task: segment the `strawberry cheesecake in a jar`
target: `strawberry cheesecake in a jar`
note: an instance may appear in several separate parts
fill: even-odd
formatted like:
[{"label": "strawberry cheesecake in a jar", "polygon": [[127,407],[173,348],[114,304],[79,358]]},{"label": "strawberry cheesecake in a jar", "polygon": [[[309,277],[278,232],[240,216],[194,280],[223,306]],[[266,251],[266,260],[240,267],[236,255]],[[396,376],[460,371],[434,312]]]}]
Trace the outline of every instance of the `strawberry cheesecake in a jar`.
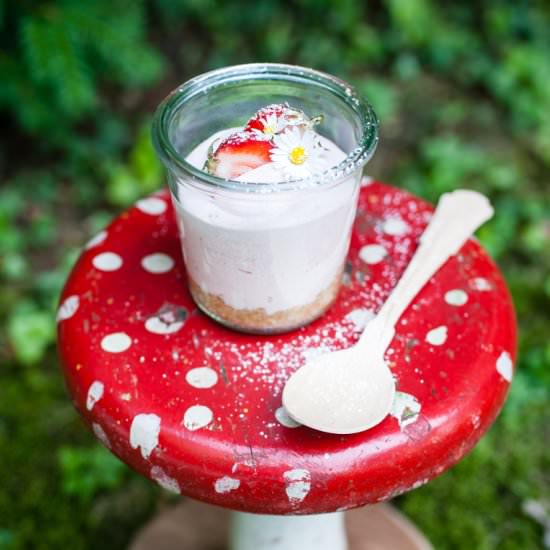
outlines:
[{"label": "strawberry cheesecake in a jar", "polygon": [[169,183],[178,221],[190,292],[201,310],[224,325],[241,331],[257,333],[279,333],[302,326],[319,317],[335,300],[340,286],[356,208],[362,170],[374,152],[378,139],[378,121],[371,107],[346,83],[330,75],[302,67],[274,64],[251,64],[231,67],[206,73],[183,84],[160,105],[154,121],[153,138],[157,152],[168,169]]}]

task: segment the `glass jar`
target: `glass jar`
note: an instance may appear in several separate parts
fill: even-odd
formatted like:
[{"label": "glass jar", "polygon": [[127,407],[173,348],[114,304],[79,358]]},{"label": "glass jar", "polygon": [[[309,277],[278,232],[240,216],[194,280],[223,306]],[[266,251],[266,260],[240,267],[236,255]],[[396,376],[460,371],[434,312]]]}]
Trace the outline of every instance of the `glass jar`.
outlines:
[{"label": "glass jar", "polygon": [[[190,292],[199,308],[218,322],[238,330],[255,333],[279,333],[300,327],[319,317],[337,297],[348,249],[363,167],[372,156],[378,141],[378,120],[370,105],[345,82],[330,75],[303,67],[278,64],[247,64],[215,70],[191,79],[172,92],[157,109],[153,126],[153,140],[157,153],[167,168],[169,185],[177,217]],[[186,160],[196,147],[217,132],[230,128],[242,127],[255,112],[266,105],[285,102],[309,115],[323,114],[322,122],[314,129],[321,135],[333,141],[347,156],[342,162],[315,176],[277,183],[260,183],[226,180],[209,174]]]}]

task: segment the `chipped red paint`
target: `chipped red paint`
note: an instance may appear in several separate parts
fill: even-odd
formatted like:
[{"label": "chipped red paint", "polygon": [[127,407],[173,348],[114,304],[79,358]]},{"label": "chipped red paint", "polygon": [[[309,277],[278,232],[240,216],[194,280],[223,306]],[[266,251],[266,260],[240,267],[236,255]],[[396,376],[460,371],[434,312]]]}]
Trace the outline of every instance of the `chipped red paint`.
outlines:
[{"label": "chipped red paint", "polygon": [[[511,300],[499,271],[478,244],[471,240],[422,291],[402,318],[387,357],[397,381],[398,390],[416,397],[422,409],[416,416],[406,409],[399,420],[391,415],[370,431],[348,436],[327,435],[302,427],[284,427],[275,416],[285,379],[316,349],[339,349],[354,343],[359,335],[354,323],[363,315],[358,309],[378,309],[410,259],[432,207],[402,191],[375,182],[362,189],[344,284],[336,304],[319,320],[302,329],[281,336],[249,336],[223,328],[197,310],[188,292],[173,213],[167,192],[158,193],[151,207],[126,211],[107,228],[107,237],[84,251],[64,288],[62,302],[72,296],[59,319],[59,348],[68,387],[78,411],[114,453],[140,473],[173,490],[207,502],[240,510],[275,514],[328,512],[388,499],[428,481],[460,460],[486,431],[499,412],[509,388],[508,373],[516,351],[516,321]],[[143,257],[160,252],[175,260],[175,267],[163,272],[149,272],[140,264]],[[137,429],[130,446],[130,426],[136,416],[155,428],[160,417],[158,440],[152,434],[146,450],[135,442],[150,437]],[[102,252],[114,252],[123,259],[122,266],[109,272],[93,268],[92,259]],[[388,253],[379,263],[368,264],[359,259],[360,248],[375,243],[382,245]],[[447,326],[446,342],[435,346],[424,340],[430,329]],[[192,386],[185,377],[192,368],[208,366],[215,371],[194,371],[196,376],[205,375],[204,387]],[[444,298],[449,289],[466,291],[467,303],[451,306]],[[383,232],[385,218],[401,219],[387,226],[408,231],[398,236]],[[100,347],[105,336],[115,334],[106,344],[111,353]]]}]

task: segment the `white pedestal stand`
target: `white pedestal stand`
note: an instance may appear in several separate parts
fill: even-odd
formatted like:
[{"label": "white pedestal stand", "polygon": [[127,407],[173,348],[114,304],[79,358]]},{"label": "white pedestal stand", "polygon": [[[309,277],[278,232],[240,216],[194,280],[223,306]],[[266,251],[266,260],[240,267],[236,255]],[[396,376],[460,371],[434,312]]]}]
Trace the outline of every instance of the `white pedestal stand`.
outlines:
[{"label": "white pedestal stand", "polygon": [[230,531],[230,550],[348,550],[344,521],[344,514],[340,512],[319,515],[295,516],[260,515],[236,512],[232,513],[232,523]]}]

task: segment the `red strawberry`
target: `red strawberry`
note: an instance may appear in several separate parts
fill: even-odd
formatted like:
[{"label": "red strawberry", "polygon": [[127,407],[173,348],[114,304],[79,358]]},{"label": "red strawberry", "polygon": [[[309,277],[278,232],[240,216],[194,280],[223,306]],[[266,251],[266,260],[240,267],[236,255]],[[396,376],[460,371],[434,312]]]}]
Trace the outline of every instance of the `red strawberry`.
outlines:
[{"label": "red strawberry", "polygon": [[209,153],[208,158],[205,164],[205,170],[209,173],[225,179],[234,179],[247,172],[271,161],[270,156],[270,152],[273,146],[271,141],[259,133],[246,131],[236,133],[231,135],[227,138],[214,150]]},{"label": "red strawberry", "polygon": [[257,131],[265,134],[271,136],[282,131],[290,125],[309,124],[310,120],[303,112],[293,108],[286,104],[271,104],[257,111],[253,117],[249,119],[245,127],[245,131]]}]

